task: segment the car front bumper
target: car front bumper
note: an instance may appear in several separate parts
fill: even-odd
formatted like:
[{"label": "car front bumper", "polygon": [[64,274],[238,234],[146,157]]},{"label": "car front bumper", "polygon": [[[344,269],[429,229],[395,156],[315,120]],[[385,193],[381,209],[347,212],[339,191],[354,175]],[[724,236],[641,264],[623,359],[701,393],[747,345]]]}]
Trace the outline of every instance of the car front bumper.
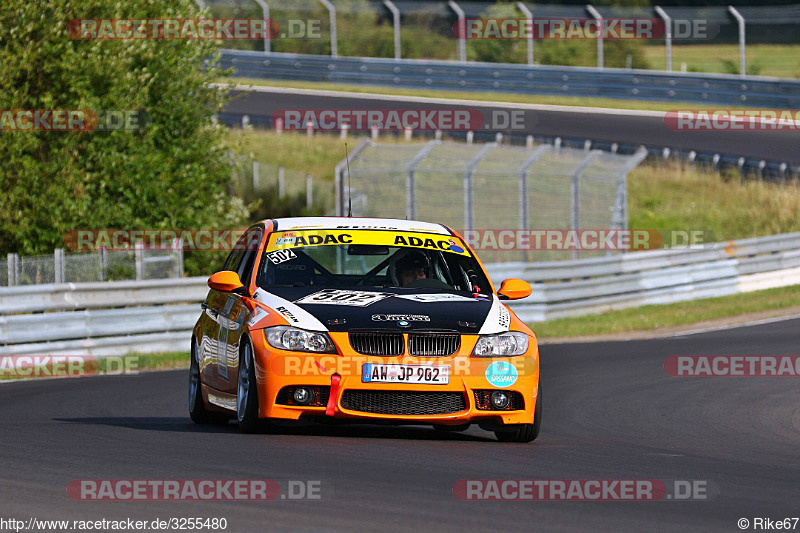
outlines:
[{"label": "car front bumper", "polygon": [[[489,358],[469,357],[478,336],[462,336],[462,346],[456,354],[448,357],[423,358],[406,355],[389,357],[360,355],[349,349],[345,334],[331,334],[341,354],[314,354],[279,350],[267,345],[263,335],[253,334],[260,418],[297,420],[301,418],[325,416],[340,419],[417,424],[460,425],[470,423],[501,425],[532,423],[538,393],[539,373],[537,344],[533,339],[526,354],[517,357]],[[450,379],[448,384],[377,383],[362,381],[362,367],[366,363],[448,366]],[[288,405],[284,388],[299,386],[313,387],[328,393],[322,406]],[[513,409],[496,410],[479,403],[475,391],[505,391],[519,394],[520,401],[511,404]],[[517,372],[513,382],[497,386],[490,382],[487,370],[491,364],[500,362],[513,365]]]}]

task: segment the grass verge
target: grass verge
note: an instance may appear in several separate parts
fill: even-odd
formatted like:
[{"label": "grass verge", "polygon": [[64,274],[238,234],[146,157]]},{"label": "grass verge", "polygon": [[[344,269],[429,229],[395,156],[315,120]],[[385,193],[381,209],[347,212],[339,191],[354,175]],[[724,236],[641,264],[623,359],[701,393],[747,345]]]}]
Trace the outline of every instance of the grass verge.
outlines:
[{"label": "grass verge", "polygon": [[63,360],[57,356],[31,356],[29,361],[25,356],[9,357],[0,357],[0,381],[6,381],[24,379],[56,377],[78,377],[83,376],[133,374],[137,372],[189,368],[189,352],[137,353],[133,352],[123,356],[99,357],[63,356]]},{"label": "grass verge", "polygon": [[[702,230],[704,242],[721,241],[800,231],[800,187],[796,184],[780,184],[756,180],[740,181],[738,175],[725,174],[688,164],[654,162],[640,165],[628,175],[628,212],[630,228],[666,231]],[[254,158],[264,162],[283,166],[333,181],[333,168],[344,156],[342,143],[336,135],[316,135],[310,139],[304,133],[286,132],[280,135],[271,130],[230,130],[230,143],[240,153],[253,154]],[[382,135],[379,143],[406,143],[401,138],[389,135]],[[351,147],[358,143],[358,137],[351,137]]]},{"label": "grass verge", "polygon": [[[686,63],[688,71],[698,72],[738,74],[739,62],[739,44],[709,44],[681,45],[673,45],[673,69],[680,70],[682,63]],[[800,78],[800,45],[794,44],[779,45],[775,44],[746,44],[746,65],[748,74],[789,78]],[[645,57],[653,67],[664,68],[666,52],[664,45],[642,46]]]},{"label": "grass verge", "polygon": [[656,330],[666,328],[696,324],[709,321],[800,306],[800,285],[796,285],[727,296],[662,305],[652,305],[572,318],[558,319],[531,324],[532,328],[538,337],[543,339],[588,336]]},{"label": "grass verge", "polygon": [[[506,93],[403,88],[394,87],[288,80],[281,80],[246,78],[226,78],[217,80],[222,83],[244,84],[248,85],[338,91],[352,93],[367,93],[391,95],[470,100],[485,102],[505,102],[514,103],[607,108],[613,109],[667,111],[679,109],[696,109],[700,104],[681,102],[663,102],[590,97],[579,97],[548,95],[516,94]],[[724,106],[727,108],[745,108],[740,106]]]}]

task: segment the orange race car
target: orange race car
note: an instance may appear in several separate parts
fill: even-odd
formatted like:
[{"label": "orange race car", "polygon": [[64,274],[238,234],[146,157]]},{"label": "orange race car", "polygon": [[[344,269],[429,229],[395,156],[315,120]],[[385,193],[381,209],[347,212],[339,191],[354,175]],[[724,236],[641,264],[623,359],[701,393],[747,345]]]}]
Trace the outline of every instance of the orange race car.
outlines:
[{"label": "orange race car", "polygon": [[221,271],[208,278],[209,292],[192,334],[189,403],[191,419],[198,423],[225,423],[235,416],[242,431],[249,432],[287,420],[319,420],[430,424],[441,430],[463,430],[476,423],[502,441],[531,442],[539,434],[542,404],[537,341],[532,331],[501,301],[529,296],[532,287],[522,280],[507,279],[496,292],[480,262],[459,234],[440,224],[392,219],[312,217],[266,220],[248,229],[228,257]]}]

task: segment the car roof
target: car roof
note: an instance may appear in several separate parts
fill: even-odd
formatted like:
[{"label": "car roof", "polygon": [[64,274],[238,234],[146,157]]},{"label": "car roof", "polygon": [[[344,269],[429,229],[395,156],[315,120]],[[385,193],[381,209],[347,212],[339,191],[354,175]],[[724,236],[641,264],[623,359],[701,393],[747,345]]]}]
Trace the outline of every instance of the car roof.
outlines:
[{"label": "car roof", "polygon": [[365,229],[388,230],[417,231],[445,235],[452,235],[451,231],[444,225],[426,222],[386,218],[335,217],[290,217],[286,218],[273,219],[274,225],[274,231],[309,229]]}]

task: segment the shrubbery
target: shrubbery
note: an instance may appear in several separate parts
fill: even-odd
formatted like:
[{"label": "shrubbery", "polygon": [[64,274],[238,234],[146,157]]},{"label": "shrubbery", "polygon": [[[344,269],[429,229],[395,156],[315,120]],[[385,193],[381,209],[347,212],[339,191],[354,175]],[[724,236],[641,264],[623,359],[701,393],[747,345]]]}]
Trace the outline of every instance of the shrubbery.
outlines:
[{"label": "shrubbery", "polygon": [[[222,74],[213,68],[202,69],[203,61],[216,53],[217,43],[197,40],[73,40],[67,32],[68,21],[80,18],[188,18],[200,15],[193,0],[50,0],[46,2],[23,0],[4,0],[0,5],[0,109],[145,110],[150,119],[144,131],[80,132],[33,131],[0,131],[0,188],[0,253],[47,254],[64,245],[64,233],[77,228],[211,228],[240,226],[248,214],[244,202],[224,192],[231,175],[223,142],[224,128],[212,126],[210,117],[223,106],[224,92],[204,85]],[[209,270],[216,259],[209,254],[187,254],[187,270],[193,274]]]}]

